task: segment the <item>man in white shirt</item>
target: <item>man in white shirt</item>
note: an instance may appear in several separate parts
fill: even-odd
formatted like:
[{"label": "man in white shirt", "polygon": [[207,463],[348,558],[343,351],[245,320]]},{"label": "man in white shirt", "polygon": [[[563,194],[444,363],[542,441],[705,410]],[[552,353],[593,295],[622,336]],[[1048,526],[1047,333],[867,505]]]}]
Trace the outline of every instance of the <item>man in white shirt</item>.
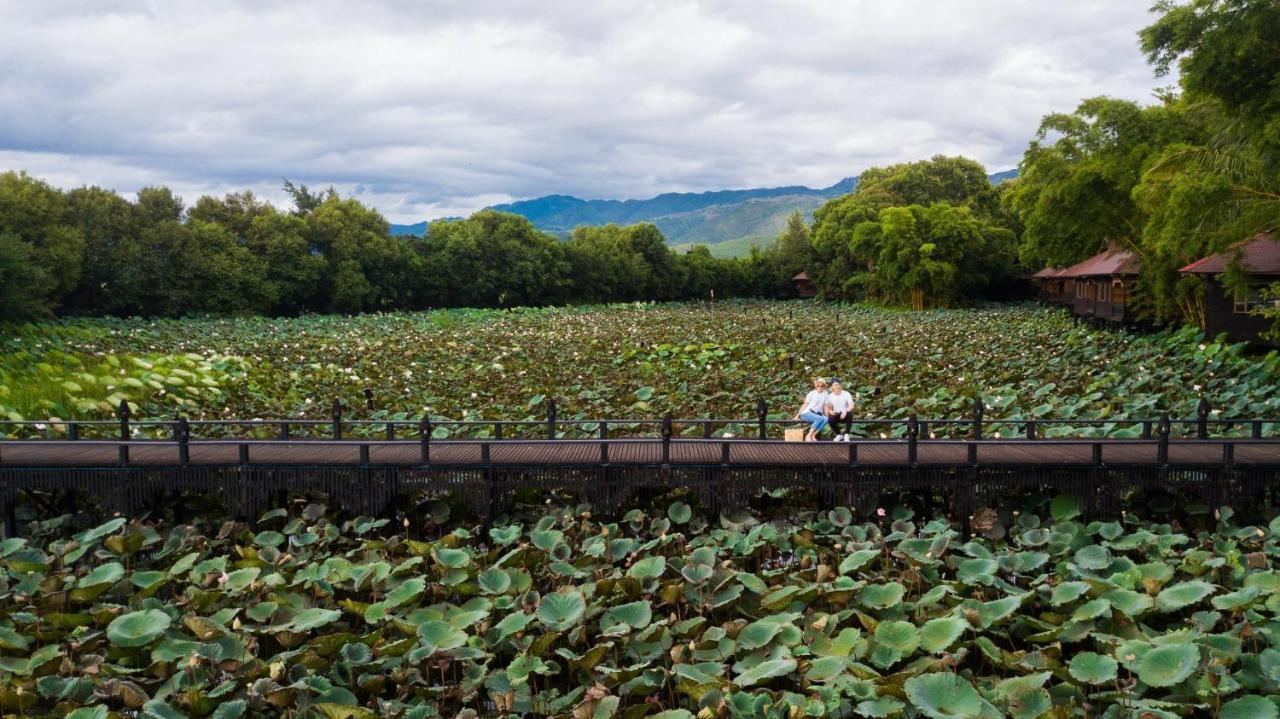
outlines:
[{"label": "man in white shirt", "polygon": [[800,408],[792,419],[809,422],[811,426],[804,441],[816,441],[818,434],[827,426],[828,420],[825,412],[828,394],[826,380],[822,378],[815,378],[814,383],[814,389],[808,393]]},{"label": "man in white shirt", "polygon": [[[829,425],[836,430],[835,442],[848,442],[851,438],[853,399],[851,393],[843,391],[842,384],[838,378],[833,378],[831,382],[831,389],[827,396],[825,412]],[[840,423],[844,422],[844,434],[840,433]]]}]

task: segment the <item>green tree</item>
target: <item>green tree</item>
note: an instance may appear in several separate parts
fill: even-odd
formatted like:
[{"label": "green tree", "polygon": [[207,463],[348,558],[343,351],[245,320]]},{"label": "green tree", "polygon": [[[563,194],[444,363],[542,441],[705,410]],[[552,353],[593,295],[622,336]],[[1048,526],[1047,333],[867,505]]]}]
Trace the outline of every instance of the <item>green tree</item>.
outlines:
[{"label": "green tree", "polygon": [[24,173],[0,172],[0,235],[7,235],[5,252],[7,272],[30,275],[20,282],[26,299],[0,308],[0,316],[16,318],[53,314],[67,295],[73,291],[79,281],[83,265],[85,246],[83,235],[77,227],[66,223],[66,203],[64,195],[57,189]]}]

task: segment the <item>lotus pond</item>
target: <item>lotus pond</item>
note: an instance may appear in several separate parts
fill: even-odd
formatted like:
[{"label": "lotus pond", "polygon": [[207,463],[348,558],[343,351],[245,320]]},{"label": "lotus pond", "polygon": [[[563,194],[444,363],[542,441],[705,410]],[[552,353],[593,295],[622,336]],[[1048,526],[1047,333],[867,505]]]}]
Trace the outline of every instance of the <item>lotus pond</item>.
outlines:
[{"label": "lotus pond", "polygon": [[118,518],[96,527],[75,528],[68,517],[44,521],[26,537],[0,541],[0,711],[3,715],[93,717],[506,717],[898,717],[1276,717],[1280,699],[1280,525],[1238,526],[1229,510],[1169,524],[1143,521],[1082,522],[1075,501],[1061,497],[975,518],[973,536],[898,508],[867,524],[845,509],[705,517],[678,500],[605,522],[571,506],[509,516],[487,528],[451,520],[441,511],[430,524],[334,516],[315,503],[267,513],[254,528],[234,522],[171,526]]},{"label": "lotus pond", "polygon": [[[299,319],[73,320],[11,328],[0,334],[0,417],[53,419],[50,431],[64,431],[56,419],[112,418],[121,399],[131,403],[135,417],[328,418],[332,398],[342,398],[350,418],[413,420],[427,412],[437,419],[532,419],[543,416],[548,396],[557,399],[561,418],[709,417],[752,418],[757,397],[765,399],[775,417],[790,416],[814,374],[841,376],[858,399],[855,411],[866,417],[961,417],[981,397],[989,418],[1014,417],[1073,420],[1154,417],[1165,410],[1190,418],[1202,393],[1219,417],[1280,417],[1280,357],[1247,357],[1241,347],[1206,339],[1193,330],[1146,335],[1094,330],[1059,310],[1028,305],[910,313],[874,307],[803,302],[734,302],[716,304],[632,305],[492,311],[468,310]],[[1136,434],[1134,425],[1118,422],[1097,427],[1053,427],[1047,434]],[[366,409],[365,389],[371,392],[374,410]]]}]

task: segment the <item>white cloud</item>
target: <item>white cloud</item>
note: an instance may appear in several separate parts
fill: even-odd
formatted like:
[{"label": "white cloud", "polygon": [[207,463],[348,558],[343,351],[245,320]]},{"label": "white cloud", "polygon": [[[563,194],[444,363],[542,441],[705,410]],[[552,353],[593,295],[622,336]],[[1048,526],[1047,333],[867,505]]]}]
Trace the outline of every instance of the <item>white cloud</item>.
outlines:
[{"label": "white cloud", "polygon": [[22,168],[61,185],[99,184],[127,192],[149,184],[167,183],[187,196],[249,188],[278,201],[281,176],[354,194],[399,222],[466,212],[497,201],[559,192],[591,197],[638,197],[665,191],[794,184],[824,185],[873,165],[944,153],[970,155],[995,170],[1013,167],[1043,114],[1071,110],[1084,97],[1102,94],[1147,101],[1156,82],[1137,48],[1136,31],[1149,21],[1143,3],[1018,1],[780,2],[763,1],[522,3],[308,2],[0,1],[0,168]]}]

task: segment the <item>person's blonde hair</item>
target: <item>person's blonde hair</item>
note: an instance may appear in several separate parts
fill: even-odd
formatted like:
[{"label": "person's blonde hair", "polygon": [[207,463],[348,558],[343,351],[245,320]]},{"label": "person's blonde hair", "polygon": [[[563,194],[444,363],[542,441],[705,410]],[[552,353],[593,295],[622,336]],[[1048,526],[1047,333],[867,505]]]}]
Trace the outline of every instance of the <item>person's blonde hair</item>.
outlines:
[{"label": "person's blonde hair", "polygon": [[829,386],[829,384],[825,378],[819,377],[818,378],[814,378],[813,383],[816,385]]}]

